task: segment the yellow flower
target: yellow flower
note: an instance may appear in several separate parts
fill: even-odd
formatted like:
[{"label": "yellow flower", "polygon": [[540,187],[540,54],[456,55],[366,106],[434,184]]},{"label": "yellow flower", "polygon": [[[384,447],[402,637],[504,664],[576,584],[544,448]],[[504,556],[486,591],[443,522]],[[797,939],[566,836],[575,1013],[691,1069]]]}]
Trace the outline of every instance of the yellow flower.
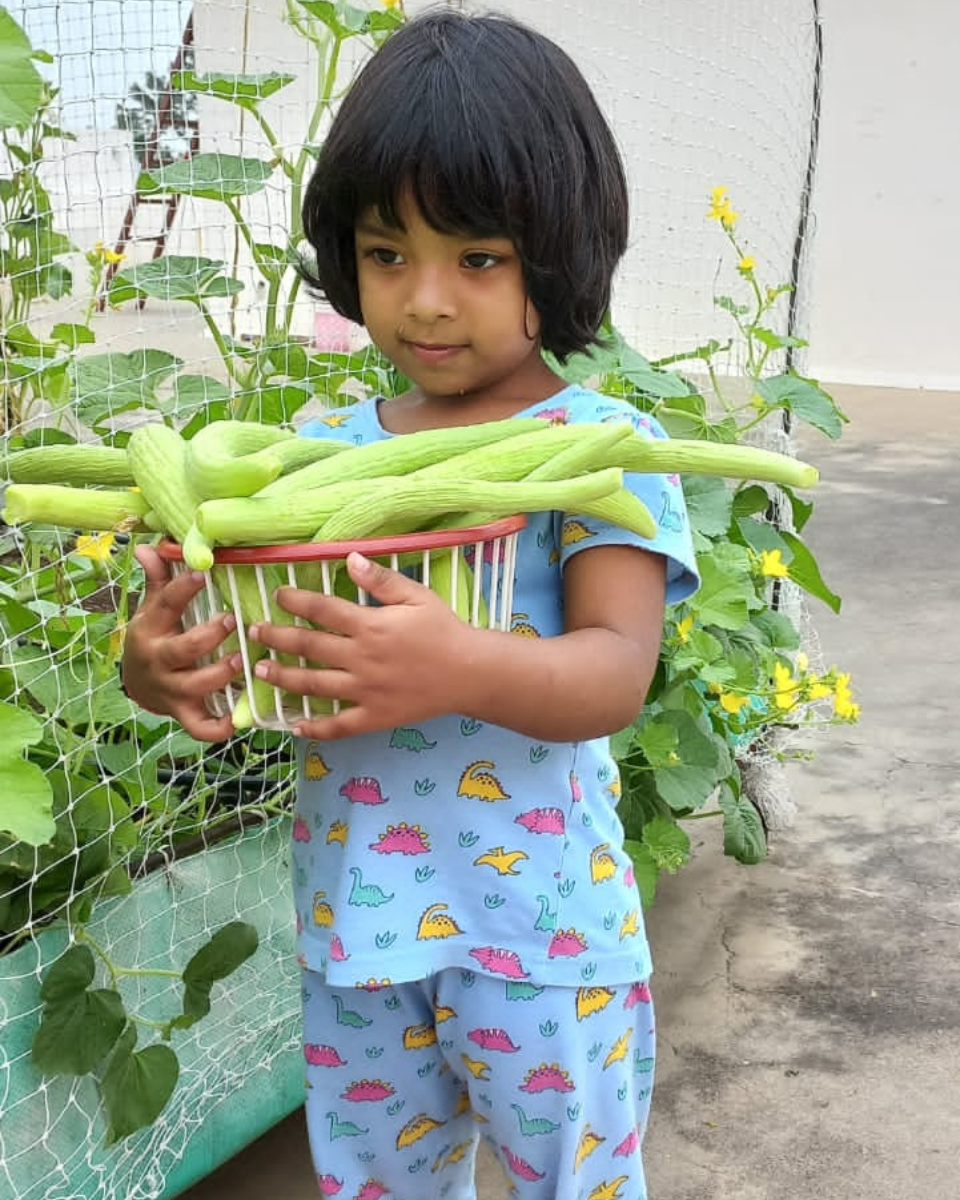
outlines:
[{"label": "yellow flower", "polygon": [[81,535],[77,537],[76,542],[75,553],[81,556],[86,557],[94,561],[103,562],[109,560],[115,538],[113,533],[101,533],[92,535]]},{"label": "yellow flower", "polygon": [[677,623],[677,634],[678,640],[682,643],[687,642],[694,623],[694,618],[692,614],[689,614]]},{"label": "yellow flower", "polygon": [[793,707],[797,702],[800,685],[787,667],[780,663],[776,663],[774,667],[774,698],[777,707],[782,710],[787,710]]},{"label": "yellow flower", "polygon": [[760,555],[760,568],[763,576],[780,578],[788,576],[788,566],[783,562],[781,552],[778,548],[770,551],[762,551]]},{"label": "yellow flower", "polygon": [[738,215],[733,209],[727,194],[727,189],[723,187],[714,187],[711,192],[711,206],[707,214],[708,218],[720,221],[725,229],[731,230],[736,223]]},{"label": "yellow flower", "polygon": [[104,249],[102,252],[102,256],[107,263],[115,264],[123,261],[126,257],[125,253],[120,253],[112,250]]},{"label": "yellow flower", "polygon": [[719,704],[726,712],[735,715],[746,705],[750,704],[750,697],[746,695],[739,695],[730,692],[722,691],[719,695]]},{"label": "yellow flower", "polygon": [[843,720],[854,721],[859,718],[860,706],[852,700],[852,691],[850,687],[850,673],[838,673],[836,677],[834,700],[834,712],[837,717]]},{"label": "yellow flower", "polygon": [[747,274],[753,272],[755,268],[755,258],[751,255],[745,255],[739,261],[738,268],[742,273]]},{"label": "yellow flower", "polygon": [[402,3],[402,0],[383,0],[384,8],[391,9],[400,7]]},{"label": "yellow flower", "polygon": [[811,701],[815,701],[826,698],[833,694],[833,690],[831,686],[823,681],[815,674],[811,674],[807,676],[805,681],[807,698]]}]

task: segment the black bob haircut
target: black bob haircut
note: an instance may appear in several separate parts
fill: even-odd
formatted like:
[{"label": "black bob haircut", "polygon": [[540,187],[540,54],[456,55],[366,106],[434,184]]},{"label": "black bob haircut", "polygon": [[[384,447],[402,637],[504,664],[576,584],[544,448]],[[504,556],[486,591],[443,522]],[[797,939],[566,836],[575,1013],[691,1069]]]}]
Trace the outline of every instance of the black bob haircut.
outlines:
[{"label": "black bob haircut", "polygon": [[373,207],[387,224],[399,227],[398,204],[409,193],[430,225],[444,233],[508,237],[519,254],[527,293],[540,318],[542,346],[562,360],[599,342],[598,330],[609,306],[612,276],[628,242],[628,198],[623,166],[613,135],[579,69],[557,45],[533,30],[501,15],[470,16],[448,9],[432,10],[400,27],[365,65],[341,105],[322,148],[303,200],[303,226],[315,257],[301,274],[342,315],[361,324],[353,232],[358,216]]}]

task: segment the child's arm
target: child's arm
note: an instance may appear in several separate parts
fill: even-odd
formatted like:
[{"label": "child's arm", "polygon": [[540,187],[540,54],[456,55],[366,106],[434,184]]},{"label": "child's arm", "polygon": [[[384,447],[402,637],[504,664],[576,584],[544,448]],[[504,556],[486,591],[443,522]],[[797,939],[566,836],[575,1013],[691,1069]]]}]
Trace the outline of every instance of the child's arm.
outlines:
[{"label": "child's arm", "polygon": [[175,718],[192,737],[205,741],[223,741],[234,733],[230,715],[217,719],[206,709],[204,696],[222,688],[239,671],[239,654],[198,669],[197,660],[214,650],[236,626],[233,616],[214,619],[183,633],[180,622],[188,602],[204,587],[203,576],[187,572],[171,580],[167,565],[152,548],[140,545],[135,552],[145,574],[145,591],[136,612],[126,628],[121,676],[128,696],[149,711]]},{"label": "child's arm", "polygon": [[547,741],[574,741],[609,733],[626,726],[639,714],[657,662],[662,630],[665,584],[665,559],[630,546],[611,545],[579,552],[565,570],[566,631],[557,638],[534,639],[466,626],[427,588],[354,554],[348,564],[351,576],[380,602],[381,607],[366,607],[300,590],[280,589],[277,598],[284,608],[331,632],[288,626],[261,625],[248,631],[250,637],[278,650],[302,656],[325,667],[298,668],[265,661],[257,667],[272,682],[293,692],[340,697],[354,702],[337,715],[299,723],[300,735],[325,740],[416,722],[453,711]]}]

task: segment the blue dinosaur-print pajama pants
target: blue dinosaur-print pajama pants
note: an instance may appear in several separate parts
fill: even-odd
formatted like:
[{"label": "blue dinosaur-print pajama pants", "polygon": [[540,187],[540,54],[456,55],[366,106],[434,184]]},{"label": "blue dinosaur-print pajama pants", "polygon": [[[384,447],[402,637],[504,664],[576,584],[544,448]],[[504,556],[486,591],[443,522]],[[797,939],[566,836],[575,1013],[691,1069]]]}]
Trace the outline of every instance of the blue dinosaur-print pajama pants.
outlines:
[{"label": "blue dinosaur-print pajama pants", "polygon": [[306,1110],[311,1149],[321,1194],[346,1200],[395,1200],[475,1200],[474,1163],[479,1137],[485,1138],[503,1166],[515,1196],[524,1200],[646,1200],[641,1147],[650,1105],[654,1065],[654,1010],[646,981],[614,987],[542,988],[452,967],[424,981],[353,988],[331,986],[315,973],[304,971],[304,1049],[307,1091]]}]

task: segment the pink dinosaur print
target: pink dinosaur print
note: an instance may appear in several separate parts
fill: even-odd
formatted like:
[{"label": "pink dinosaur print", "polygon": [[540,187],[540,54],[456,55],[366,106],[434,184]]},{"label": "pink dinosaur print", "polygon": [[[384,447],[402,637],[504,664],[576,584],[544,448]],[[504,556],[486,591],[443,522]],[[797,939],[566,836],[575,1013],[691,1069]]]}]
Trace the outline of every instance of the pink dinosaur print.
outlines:
[{"label": "pink dinosaur print", "polygon": [[308,825],[304,819],[299,815],[294,818],[292,829],[292,837],[295,842],[311,842],[311,833]]},{"label": "pink dinosaur print", "polygon": [[640,982],[632,985],[624,1001],[624,1009],[630,1009],[641,1003],[652,1003],[652,996],[647,982]]},{"label": "pink dinosaur print", "polygon": [[349,956],[346,952],[343,946],[342,940],[339,935],[334,933],[330,939],[330,957],[333,961],[344,962],[348,960]]},{"label": "pink dinosaur print", "polygon": [[353,777],[339,789],[339,794],[345,797],[352,802],[373,805],[387,803],[387,798],[382,795],[380,784],[377,779],[370,777]]},{"label": "pink dinosaur print", "polygon": [[536,1181],[542,1179],[544,1174],[538,1172],[525,1160],[516,1155],[506,1145],[501,1145],[501,1149],[512,1172],[519,1177],[528,1181]]},{"label": "pink dinosaur print", "polygon": [[475,958],[485,969],[493,973],[516,979],[527,978],[529,973],[524,970],[520,958],[516,952],[497,947],[487,946],[473,949],[469,951],[470,956]]},{"label": "pink dinosaur print", "polygon": [[361,1187],[356,1195],[355,1200],[380,1200],[380,1198],[388,1194],[389,1189],[374,1179],[368,1179]]},{"label": "pink dinosaur print", "polygon": [[333,1067],[346,1066],[345,1062],[334,1047],[328,1045],[311,1043],[304,1043],[304,1056],[307,1063],[313,1066],[322,1066]]},{"label": "pink dinosaur print", "polygon": [[411,826],[402,821],[398,826],[388,825],[386,829],[379,834],[377,841],[369,844],[368,848],[380,854],[400,853],[404,855],[415,855],[429,853],[430,848],[427,834],[417,825]]},{"label": "pink dinosaur print", "polygon": [[544,807],[531,809],[515,817],[515,823],[520,824],[532,833],[561,834],[565,833],[565,818],[561,809],[554,807]]},{"label": "pink dinosaur print", "polygon": [[628,1157],[635,1153],[640,1145],[640,1138],[637,1130],[633,1129],[617,1146],[612,1152],[612,1156],[617,1156]]},{"label": "pink dinosaur print", "polygon": [[550,1090],[563,1093],[573,1092],[575,1088],[567,1072],[556,1063],[550,1064],[542,1063],[526,1073],[524,1083],[520,1085],[518,1090],[531,1094]]},{"label": "pink dinosaur print", "polygon": [[325,1196],[334,1196],[339,1193],[343,1185],[343,1181],[337,1179],[331,1174],[318,1174],[317,1179],[318,1184],[321,1194]]},{"label": "pink dinosaur print", "polygon": [[537,417],[548,421],[552,424],[564,424],[568,423],[569,411],[566,406],[557,406],[550,408],[544,408],[533,414]]},{"label": "pink dinosaur print", "polygon": [[569,778],[571,793],[571,797],[574,802],[580,802],[583,798],[582,790],[579,778],[576,772],[571,770],[569,774]]},{"label": "pink dinosaur print", "polygon": [[467,1037],[481,1048],[487,1050],[496,1050],[509,1053],[519,1052],[520,1047],[513,1043],[506,1031],[501,1028],[477,1028],[468,1032]]},{"label": "pink dinosaur print", "polygon": [[583,935],[572,928],[568,930],[559,930],[553,935],[547,952],[549,958],[562,957],[574,957],[586,951],[588,945]]},{"label": "pink dinosaur print", "polygon": [[384,1100],[395,1094],[395,1088],[390,1084],[381,1080],[362,1079],[353,1082],[339,1095],[342,1099],[354,1102],[375,1102]]}]

